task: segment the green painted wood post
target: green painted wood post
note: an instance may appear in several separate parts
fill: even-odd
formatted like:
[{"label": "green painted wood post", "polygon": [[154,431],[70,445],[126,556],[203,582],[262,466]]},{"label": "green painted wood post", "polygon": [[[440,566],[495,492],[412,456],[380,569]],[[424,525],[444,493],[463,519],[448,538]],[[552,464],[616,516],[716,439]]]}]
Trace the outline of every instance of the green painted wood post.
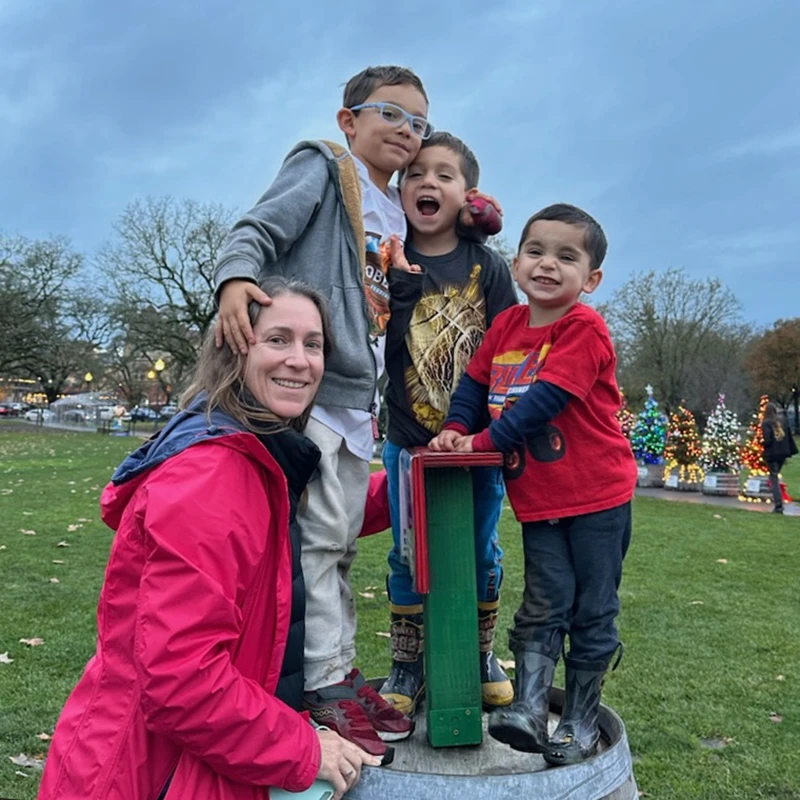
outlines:
[{"label": "green painted wood post", "polygon": [[430,592],[424,596],[424,656],[427,691],[427,733],[430,744],[434,747],[481,744],[482,738],[480,671],[478,652],[478,630],[472,475],[465,467],[445,467],[425,470],[428,553],[430,568]]}]

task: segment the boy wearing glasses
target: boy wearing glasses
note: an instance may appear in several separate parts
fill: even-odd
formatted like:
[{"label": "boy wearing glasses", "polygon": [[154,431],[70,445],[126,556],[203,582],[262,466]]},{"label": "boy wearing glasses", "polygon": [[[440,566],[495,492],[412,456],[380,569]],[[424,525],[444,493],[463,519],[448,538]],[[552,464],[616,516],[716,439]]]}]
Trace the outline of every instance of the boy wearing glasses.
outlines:
[{"label": "boy wearing glasses", "polygon": [[[330,142],[303,141],[289,153],[275,180],[252,210],[235,224],[218,257],[214,275],[219,307],[216,341],[244,354],[255,340],[247,318],[248,302],[270,303],[255,283],[269,273],[299,278],[323,290],[330,299],[330,314],[337,337],[305,434],[321,449],[320,478],[309,484],[306,504],[298,513],[302,543],[302,573],[296,564],[292,618],[297,644],[305,640],[305,662],[289,664],[293,649],[289,645],[283,669],[304,681],[305,705],[313,719],[376,755],[386,754],[385,742],[409,736],[414,723],[373,690],[354,667],[356,615],[349,575],[363,518],[374,439],[377,379],[383,371],[385,335],[389,314],[389,244],[393,237],[405,240],[406,222],[397,188],[388,185],[395,172],[409,166],[432,129],[427,121],[428,101],[421,80],[406,67],[369,67],[348,81],[337,120],[348,141],[349,151]],[[305,583],[305,634],[303,630],[302,579]]]},{"label": "boy wearing glasses", "polygon": [[[413,715],[424,692],[422,597],[414,591],[408,564],[401,553],[400,532],[399,460],[402,449],[426,446],[439,432],[449,409],[450,397],[494,317],[517,301],[508,263],[492,249],[456,234],[462,205],[472,201],[479,179],[479,165],[473,153],[461,140],[448,133],[436,132],[425,140],[414,162],[401,175],[400,189],[410,231],[405,257],[425,270],[419,274],[397,271],[390,272],[391,308],[386,349],[388,383],[385,395],[390,418],[382,457],[387,471],[394,543],[388,557],[392,666],[380,693],[407,715]],[[508,705],[513,701],[513,687],[493,654],[494,632],[497,624],[502,567],[497,531],[505,491],[500,469],[486,468],[474,471],[475,534],[479,623],[479,653],[483,704],[493,707]]]}]

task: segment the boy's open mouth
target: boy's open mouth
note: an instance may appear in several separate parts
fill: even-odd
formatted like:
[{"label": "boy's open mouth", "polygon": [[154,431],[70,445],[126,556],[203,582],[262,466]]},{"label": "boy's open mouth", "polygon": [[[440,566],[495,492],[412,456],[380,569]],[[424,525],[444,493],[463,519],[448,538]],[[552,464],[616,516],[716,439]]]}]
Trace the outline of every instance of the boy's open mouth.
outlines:
[{"label": "boy's open mouth", "polygon": [[533,280],[538,283],[541,283],[545,285],[558,285],[557,281],[551,278],[544,276],[536,276]]},{"label": "boy's open mouth", "polygon": [[416,207],[422,216],[431,216],[436,214],[440,207],[440,202],[429,196],[422,196],[417,200]]}]

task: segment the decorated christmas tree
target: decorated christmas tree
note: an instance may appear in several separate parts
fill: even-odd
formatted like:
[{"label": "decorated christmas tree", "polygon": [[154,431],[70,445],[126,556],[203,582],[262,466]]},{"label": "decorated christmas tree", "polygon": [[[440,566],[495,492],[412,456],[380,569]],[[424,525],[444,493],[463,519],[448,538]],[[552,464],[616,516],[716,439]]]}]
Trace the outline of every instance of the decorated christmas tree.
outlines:
[{"label": "decorated christmas tree", "polygon": [[635,458],[642,464],[658,464],[663,463],[663,456],[666,434],[666,419],[664,415],[659,409],[658,404],[653,395],[653,387],[648,385],[646,389],[648,396],[644,408],[637,418],[631,434],[631,444]]},{"label": "decorated christmas tree", "polygon": [[635,424],[636,418],[635,414],[631,411],[628,405],[627,399],[621,386],[619,389],[621,400],[621,405],[616,415],[622,431],[626,438],[630,441],[633,428]]},{"label": "decorated christmas tree", "polygon": [[768,470],[763,455],[763,433],[761,427],[767,405],[769,401],[767,395],[763,395],[760,400],[758,410],[753,416],[748,430],[747,439],[742,448],[741,455],[742,464],[747,467],[752,476],[761,476],[768,475]]},{"label": "decorated christmas tree", "polygon": [[664,475],[665,483],[674,471],[678,471],[678,481],[682,483],[688,483],[695,484],[703,481],[703,471],[699,464],[699,460],[701,456],[701,444],[698,428],[693,413],[681,405],[671,416],[664,451],[664,457],[667,464]]},{"label": "decorated christmas tree", "polygon": [[706,472],[725,473],[738,473],[740,464],[741,437],[739,431],[739,421],[736,414],[726,406],[724,394],[720,394],[716,406],[708,418],[702,441],[702,455],[700,461],[701,465]]}]

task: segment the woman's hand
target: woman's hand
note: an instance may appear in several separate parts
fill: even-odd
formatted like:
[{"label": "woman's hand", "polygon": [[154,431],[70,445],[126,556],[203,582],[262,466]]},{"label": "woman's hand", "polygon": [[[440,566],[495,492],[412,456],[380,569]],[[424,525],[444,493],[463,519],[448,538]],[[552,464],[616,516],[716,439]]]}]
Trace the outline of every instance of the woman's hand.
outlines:
[{"label": "woman's hand", "polygon": [[361,773],[361,767],[365,764],[371,766],[380,766],[381,759],[368,753],[331,730],[318,729],[317,734],[319,738],[321,747],[321,761],[318,773],[319,778],[330,782],[335,788],[334,800],[341,800],[345,792],[352,788],[357,782]]}]

